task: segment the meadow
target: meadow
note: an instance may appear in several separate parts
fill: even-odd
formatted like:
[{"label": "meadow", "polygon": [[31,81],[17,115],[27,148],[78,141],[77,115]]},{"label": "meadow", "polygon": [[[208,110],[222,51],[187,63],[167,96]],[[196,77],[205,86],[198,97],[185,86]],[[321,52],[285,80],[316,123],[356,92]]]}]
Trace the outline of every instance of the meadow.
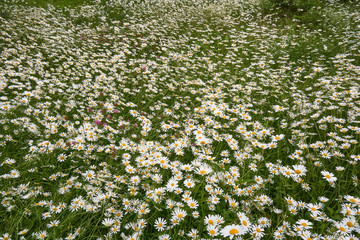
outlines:
[{"label": "meadow", "polygon": [[251,239],[358,240],[360,235],[360,143],[360,4],[336,0],[308,1],[291,16],[285,14],[265,0],[186,0],[182,1],[168,0],[95,0],[59,1],[3,0],[0,6],[0,240],[21,239],[163,239]]}]

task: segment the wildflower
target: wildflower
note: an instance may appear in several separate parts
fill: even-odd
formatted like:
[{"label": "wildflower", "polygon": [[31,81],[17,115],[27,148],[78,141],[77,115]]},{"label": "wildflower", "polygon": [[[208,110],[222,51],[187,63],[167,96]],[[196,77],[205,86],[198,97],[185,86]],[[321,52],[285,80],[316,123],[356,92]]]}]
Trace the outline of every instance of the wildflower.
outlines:
[{"label": "wildflower", "polygon": [[255,172],[259,169],[257,169],[257,165],[255,163],[251,163],[250,165],[249,163],[249,167],[251,171]]},{"label": "wildflower", "polygon": [[340,166],[336,167],[336,170],[339,171],[344,171],[346,169],[344,168],[345,167]]},{"label": "wildflower", "polygon": [[207,216],[206,216],[204,220],[205,224],[210,225],[212,225],[216,226],[218,224],[217,221],[217,217],[213,215],[209,215]]},{"label": "wildflower", "polygon": [[169,240],[172,238],[167,234],[163,234],[165,235],[160,235],[159,238],[159,240]]},{"label": "wildflower", "polygon": [[309,221],[304,219],[301,219],[296,222],[296,223],[299,227],[301,230],[306,229],[311,229],[313,224]]},{"label": "wildflower", "polygon": [[177,189],[178,187],[178,181],[176,179],[172,178],[171,178],[166,185],[167,190],[171,192]]},{"label": "wildflower", "polygon": [[9,233],[7,233],[3,234],[0,238],[0,240],[11,240],[11,237]]},{"label": "wildflower", "polygon": [[347,201],[353,204],[360,206],[360,198],[357,198],[350,195],[346,195],[345,198]]},{"label": "wildflower", "polygon": [[212,225],[208,225],[207,228],[208,234],[212,237],[218,236],[219,234],[219,230],[218,226]]},{"label": "wildflower", "polygon": [[240,220],[241,224],[245,227],[247,228],[251,227],[251,224],[248,217],[243,213],[241,212],[240,211],[237,215]]},{"label": "wildflower", "polygon": [[192,214],[195,219],[197,219],[199,216],[199,212],[197,211],[193,211]]},{"label": "wildflower", "polygon": [[60,162],[64,162],[65,161],[67,157],[66,154],[62,153],[63,154],[58,155],[57,160]]},{"label": "wildflower", "polygon": [[331,157],[331,156],[330,152],[326,150],[322,150],[320,153],[322,157],[326,159],[330,159]]},{"label": "wildflower", "polygon": [[213,171],[211,167],[207,165],[202,165],[196,169],[196,172],[201,175],[203,176],[208,174],[212,172]]},{"label": "wildflower", "polygon": [[48,212],[46,212],[42,214],[42,219],[46,219],[51,217],[52,215]]},{"label": "wildflower", "polygon": [[45,239],[48,235],[47,231],[42,231],[38,233],[36,233],[37,240],[38,239]]},{"label": "wildflower", "polygon": [[60,221],[58,220],[53,220],[55,221],[50,221],[49,225],[48,223],[47,226],[48,228],[55,227],[59,225],[60,223]]},{"label": "wildflower", "polygon": [[222,236],[225,237],[230,237],[228,238],[232,239],[237,236],[240,236],[247,233],[248,228],[245,227],[240,225],[229,225],[225,227],[220,231]]},{"label": "wildflower", "polygon": [[15,170],[11,170],[10,173],[10,177],[13,178],[19,178],[20,176],[20,172],[18,170],[14,169]]},{"label": "wildflower", "polygon": [[180,221],[184,219],[185,218],[187,214],[185,210],[183,210],[180,208],[175,208],[173,212],[173,216]]},{"label": "wildflower", "polygon": [[19,235],[23,235],[27,233],[29,229],[24,229],[17,234]]},{"label": "wildflower", "polygon": [[327,171],[321,171],[321,175],[322,174],[324,179],[325,179],[329,182],[333,182],[337,181],[337,179],[334,175],[334,174]]},{"label": "wildflower", "polygon": [[343,235],[347,234],[351,232],[351,228],[348,226],[346,222],[342,221],[343,222],[339,222],[335,223],[336,228],[338,229],[337,232],[341,234],[345,234]]},{"label": "wildflower", "polygon": [[305,166],[303,165],[293,165],[295,176],[299,177],[302,176],[306,175],[307,170]]},{"label": "wildflower", "polygon": [[253,238],[254,239],[260,239],[265,235],[263,226],[259,225],[254,225],[251,229],[251,235]]},{"label": "wildflower", "polygon": [[108,227],[112,226],[115,222],[115,220],[110,218],[106,218],[102,220],[102,224]]},{"label": "wildflower", "polygon": [[271,225],[271,221],[267,218],[266,217],[262,217],[258,219],[258,221],[259,225],[263,226],[265,228],[270,226]]},{"label": "wildflower", "polygon": [[158,231],[163,231],[166,227],[166,223],[167,223],[165,219],[161,218],[158,218],[155,222],[155,227],[157,230]]},{"label": "wildflower", "polygon": [[319,208],[320,210],[322,206],[321,205],[317,205],[310,203],[308,205],[307,203],[307,208],[310,210],[311,214],[316,215],[320,214]]},{"label": "wildflower", "polygon": [[197,209],[198,205],[199,207],[198,201],[194,200],[195,199],[190,199],[187,203],[189,207],[193,209]]},{"label": "wildflower", "polygon": [[350,206],[346,204],[344,206],[343,204],[340,212],[340,213],[344,215],[345,216],[352,216],[356,215],[356,210]]},{"label": "wildflower", "polygon": [[194,181],[191,179],[186,179],[183,184],[184,184],[185,187],[189,188],[193,188],[195,185]]},{"label": "wildflower", "polygon": [[340,225],[344,226],[346,225],[350,230],[354,230],[358,228],[359,227],[359,223],[356,220],[354,216],[350,216],[345,218],[341,221]]},{"label": "wildflower", "polygon": [[354,175],[353,177],[352,175],[353,184],[355,187],[358,186],[359,181],[356,175]]},{"label": "wildflower", "polygon": [[316,72],[320,72],[323,71],[323,68],[321,67],[315,67],[312,69]]}]

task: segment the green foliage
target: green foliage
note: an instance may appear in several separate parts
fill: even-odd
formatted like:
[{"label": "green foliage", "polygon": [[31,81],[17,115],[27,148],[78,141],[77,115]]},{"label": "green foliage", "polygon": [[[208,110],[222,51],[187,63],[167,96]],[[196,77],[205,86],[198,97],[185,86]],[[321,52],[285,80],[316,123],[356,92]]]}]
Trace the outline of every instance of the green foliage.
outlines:
[{"label": "green foliage", "polygon": [[264,14],[276,14],[281,17],[292,19],[293,17],[301,21],[299,22],[307,24],[312,23],[316,23],[321,20],[321,14],[319,10],[325,5],[324,1],[318,0],[260,0],[260,6]]},{"label": "green foliage", "polygon": [[73,8],[78,7],[82,5],[88,4],[92,4],[94,2],[91,0],[25,0],[19,3],[24,4],[30,6],[46,8],[50,5],[51,5],[57,8]]}]

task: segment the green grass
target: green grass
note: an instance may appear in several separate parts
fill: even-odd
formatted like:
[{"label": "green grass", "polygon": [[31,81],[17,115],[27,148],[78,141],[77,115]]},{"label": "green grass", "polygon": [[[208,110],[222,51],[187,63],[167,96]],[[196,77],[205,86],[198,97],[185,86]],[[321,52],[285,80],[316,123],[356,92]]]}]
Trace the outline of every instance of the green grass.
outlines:
[{"label": "green grass", "polygon": [[47,0],[49,1],[43,0],[26,0],[22,1],[17,1],[16,4],[20,4],[29,6],[42,8],[46,8],[50,5],[55,7],[58,8],[73,8],[78,7],[83,5],[87,5],[93,3],[93,1],[85,0]]}]

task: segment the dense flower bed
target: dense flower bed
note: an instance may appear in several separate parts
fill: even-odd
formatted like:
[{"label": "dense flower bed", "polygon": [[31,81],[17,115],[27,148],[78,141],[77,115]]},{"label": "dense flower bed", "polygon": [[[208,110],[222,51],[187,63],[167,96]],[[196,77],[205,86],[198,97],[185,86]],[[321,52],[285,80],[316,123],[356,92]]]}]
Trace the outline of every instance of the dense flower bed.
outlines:
[{"label": "dense flower bed", "polygon": [[[106,17],[105,6],[95,3],[74,9],[38,8],[9,5],[10,17],[0,19],[0,191],[0,239],[106,239],[287,239],[359,239],[360,198],[358,181],[360,153],[359,46],[359,12],[329,3],[322,11],[329,27],[312,29],[300,24],[287,28],[277,29],[277,18],[273,16],[260,16],[255,3],[232,1],[217,3],[210,1],[155,1],[136,3],[126,1],[110,2],[108,7],[122,6],[127,11],[123,22]],[[329,16],[329,8],[344,17],[337,22]],[[346,21],[351,22],[348,28],[335,28]]]}]

